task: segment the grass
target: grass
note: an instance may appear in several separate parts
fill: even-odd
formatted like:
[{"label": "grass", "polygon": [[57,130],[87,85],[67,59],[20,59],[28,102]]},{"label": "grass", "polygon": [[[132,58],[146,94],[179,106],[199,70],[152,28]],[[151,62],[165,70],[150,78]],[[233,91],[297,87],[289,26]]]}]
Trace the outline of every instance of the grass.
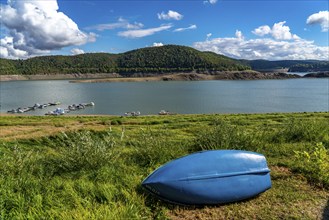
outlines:
[{"label": "grass", "polygon": [[[329,213],[329,121],[329,113],[292,113],[276,114],[200,115],[145,116],[141,117],[91,116],[47,117],[25,116],[0,116],[0,219],[329,219]],[[259,152],[265,155],[271,170],[272,188],[259,196],[250,200],[236,203],[214,206],[197,207],[172,205],[158,200],[143,190],[140,184],[154,169],[173,159],[196,151],[209,149],[241,149]]]}]

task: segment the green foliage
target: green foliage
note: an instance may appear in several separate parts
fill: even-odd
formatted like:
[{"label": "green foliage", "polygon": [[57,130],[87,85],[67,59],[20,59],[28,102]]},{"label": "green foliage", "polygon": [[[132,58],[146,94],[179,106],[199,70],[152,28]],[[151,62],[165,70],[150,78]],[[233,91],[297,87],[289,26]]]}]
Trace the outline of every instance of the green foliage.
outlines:
[{"label": "green foliage", "polygon": [[275,132],[273,132],[266,137],[273,139],[271,141],[275,143],[290,142],[298,142],[303,141],[312,142],[316,141],[323,140],[325,136],[329,131],[328,126],[328,122],[323,120],[300,120],[295,118],[291,118],[285,123]]},{"label": "green foliage", "polygon": [[182,142],[176,143],[176,141],[171,139],[172,135],[173,135],[171,131],[165,128],[157,131],[148,128],[140,131],[137,135],[137,139],[129,142],[129,144],[133,149],[130,157],[133,161],[135,163],[142,167],[155,167],[160,165],[185,154],[184,148],[185,144]]},{"label": "green foliage", "polygon": [[242,60],[240,61],[246,65],[248,65],[254,70],[273,70],[278,69],[287,68],[289,72],[301,72],[320,71],[328,71],[329,69],[329,62],[327,61],[299,60],[281,60],[277,61],[259,60]]},{"label": "green foliage", "polygon": [[316,144],[316,147],[307,151],[295,151],[294,169],[299,172],[306,176],[310,181],[311,182],[322,185],[326,187],[329,187],[329,151],[325,148],[321,142]]},{"label": "green foliage", "polygon": [[[252,114],[230,115],[185,115],[153,116],[120,118],[112,116],[50,118],[33,116],[1,117],[0,124],[4,128],[26,125],[37,127],[61,122],[67,126],[71,123],[84,125],[92,122],[103,127],[103,123],[111,125],[111,129],[103,131],[88,131],[84,130],[54,134],[48,137],[14,141],[0,141],[0,219],[167,219],[169,213],[178,210],[199,214],[209,214],[202,218],[252,218],[256,216],[263,219],[298,218],[313,219],[321,215],[320,211],[324,200],[326,204],[329,193],[328,188],[328,163],[329,156],[328,147],[328,125],[325,121],[328,117],[328,113],[297,113],[295,114]],[[273,188],[253,200],[216,207],[198,208],[193,207],[185,209],[175,206],[169,206],[143,191],[140,184],[154,169],[171,160],[196,151],[208,149],[241,149],[255,151],[265,155],[271,170]],[[323,190],[308,184],[308,182],[321,186],[326,186]],[[122,124],[112,122],[120,119]],[[300,174],[291,175],[291,170]]]},{"label": "green foliage", "polygon": [[77,172],[83,170],[96,170],[103,166],[113,162],[113,159],[119,155],[114,155],[113,149],[116,143],[114,140],[113,134],[109,132],[105,135],[98,136],[93,133],[89,131],[82,131],[75,133],[63,133],[55,138],[50,145],[56,151],[51,151],[47,158],[44,162],[46,170],[46,173],[52,176],[55,175],[60,175],[64,173],[71,172]]},{"label": "green foliage", "polygon": [[151,47],[130,51],[123,54],[118,58],[118,66],[121,68],[119,72],[125,73],[138,72],[147,73],[158,72],[162,73],[169,72],[190,72],[196,70],[203,72],[221,70],[245,70],[249,68],[233,59],[213,53],[207,52],[201,52],[190,47],[171,45],[159,47]]},{"label": "green foliage", "polygon": [[152,47],[135,50],[120,54],[94,53],[75,55],[77,56],[48,56],[36,57],[25,60],[12,60],[0,59],[0,74],[21,74],[25,75],[44,74],[73,74],[96,73],[119,73],[123,75],[128,75],[137,74],[143,75],[148,73],[153,74],[176,72],[189,72],[194,70],[204,72],[220,70],[245,70],[250,68],[236,60],[220,55],[208,52],[201,52],[189,47],[170,45],[160,47]]},{"label": "green foliage", "polygon": [[194,142],[194,146],[193,150],[199,151],[202,150],[228,149],[252,150],[257,151],[257,148],[260,147],[259,143],[259,139],[257,135],[246,131],[235,125],[230,124],[228,121],[222,120],[216,120],[210,129],[204,129],[200,130],[197,134]]},{"label": "green foliage", "polygon": [[289,72],[314,72],[325,71],[329,71],[329,62],[327,61],[323,61],[319,62],[307,63],[302,63],[296,64],[292,66],[289,68]]}]

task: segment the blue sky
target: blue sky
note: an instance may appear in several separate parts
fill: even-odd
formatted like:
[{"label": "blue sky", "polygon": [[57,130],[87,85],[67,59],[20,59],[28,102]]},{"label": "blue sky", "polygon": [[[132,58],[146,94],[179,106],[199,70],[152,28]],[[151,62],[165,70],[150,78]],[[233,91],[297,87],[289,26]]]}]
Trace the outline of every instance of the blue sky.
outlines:
[{"label": "blue sky", "polygon": [[1,6],[0,16],[1,22],[1,40],[0,51],[1,57],[15,59],[44,55],[61,54],[65,55],[95,52],[121,53],[129,50],[151,46],[160,46],[170,44],[175,44],[189,46],[204,51],[211,51],[238,59],[267,59],[271,60],[290,59],[312,59],[329,60],[329,46],[328,34],[329,24],[328,1],[320,0],[301,1],[297,0],[291,1],[280,0],[276,1],[260,0],[256,1],[212,0],[195,0],[191,1],[181,0],[112,1],[108,0],[97,1],[57,0],[0,0]]}]

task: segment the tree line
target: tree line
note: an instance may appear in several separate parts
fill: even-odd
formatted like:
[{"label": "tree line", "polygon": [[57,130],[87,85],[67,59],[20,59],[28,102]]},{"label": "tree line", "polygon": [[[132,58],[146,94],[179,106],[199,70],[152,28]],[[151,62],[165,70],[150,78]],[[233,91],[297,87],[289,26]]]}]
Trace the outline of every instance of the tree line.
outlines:
[{"label": "tree line", "polygon": [[201,52],[189,47],[173,45],[158,47],[151,47],[134,50],[119,54],[101,53],[90,53],[71,56],[45,56],[35,57],[24,60],[18,60],[0,59],[0,74],[16,74],[20,75],[47,74],[68,74],[101,73],[118,73],[123,75],[127,75],[139,73],[155,73],[188,72],[192,71],[203,72],[241,70],[247,70],[251,67],[236,60],[224,56],[209,52]]}]

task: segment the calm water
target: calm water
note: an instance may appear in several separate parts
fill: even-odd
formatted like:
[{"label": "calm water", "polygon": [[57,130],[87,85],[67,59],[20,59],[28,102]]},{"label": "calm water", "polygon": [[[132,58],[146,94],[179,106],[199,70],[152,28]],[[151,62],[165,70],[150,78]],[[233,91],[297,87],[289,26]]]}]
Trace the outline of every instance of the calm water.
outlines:
[{"label": "calm water", "polygon": [[[251,113],[274,112],[298,112],[329,111],[329,78],[323,79],[300,79],[278,80],[232,81],[202,81],[164,82],[88,83],[70,83],[66,80],[32,81],[13,81],[0,83],[1,113],[14,108],[32,106],[36,103],[45,103],[58,101],[62,103],[59,107],[67,108],[70,104],[78,103],[95,102],[95,107],[89,107],[84,110],[72,112],[76,114],[106,114],[121,115],[125,112],[132,111],[139,111],[143,114],[156,114],[162,109],[178,113]],[[52,106],[42,110],[31,111],[26,114],[42,115],[56,107]]]}]

